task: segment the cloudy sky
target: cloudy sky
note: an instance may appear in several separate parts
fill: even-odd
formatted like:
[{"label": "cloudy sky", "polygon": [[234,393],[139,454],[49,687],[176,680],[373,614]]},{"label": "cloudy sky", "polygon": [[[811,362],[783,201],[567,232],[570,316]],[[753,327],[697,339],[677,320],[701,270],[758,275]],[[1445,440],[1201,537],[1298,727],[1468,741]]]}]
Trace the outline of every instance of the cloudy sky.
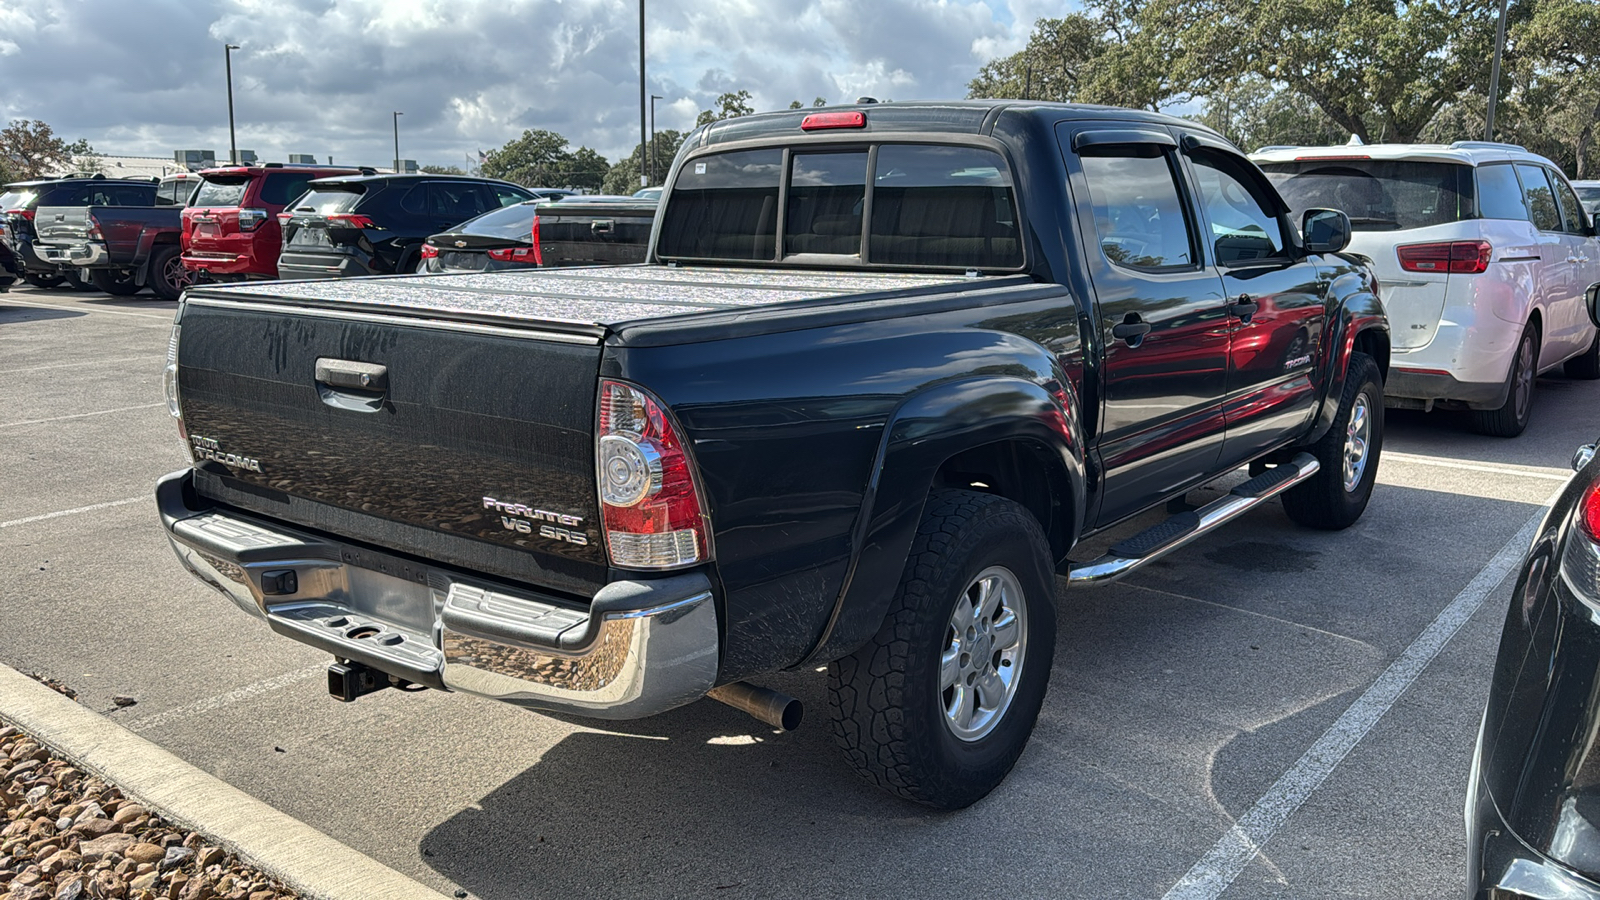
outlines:
[{"label": "cloudy sky", "polygon": [[[343,162],[387,165],[392,153],[391,111],[399,110],[401,155],[428,164],[459,164],[534,127],[552,130],[614,159],[632,150],[638,138],[638,0],[25,0],[0,0],[0,119],[42,119],[68,140],[87,138],[101,154],[167,156],[179,148],[212,149],[225,159],[228,145],[223,43],[232,42],[238,146],[257,151],[263,160],[281,160],[289,153],[311,153]],[[899,99],[960,97],[981,63],[1022,47],[1035,18],[1078,6],[1068,0],[647,0],[648,89],[657,96],[657,127],[686,129],[721,91],[750,90],[757,110],[785,107],[792,100],[848,101],[862,95]]]}]

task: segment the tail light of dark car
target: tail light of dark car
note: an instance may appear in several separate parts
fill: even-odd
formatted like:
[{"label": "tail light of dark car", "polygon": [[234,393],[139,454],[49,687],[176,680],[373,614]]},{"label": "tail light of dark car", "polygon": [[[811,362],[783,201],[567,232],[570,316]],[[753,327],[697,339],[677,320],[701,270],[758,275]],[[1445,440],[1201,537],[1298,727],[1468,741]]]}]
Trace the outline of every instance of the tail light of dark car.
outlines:
[{"label": "tail light of dark car", "polygon": [[600,387],[597,471],[605,541],[612,565],[622,568],[662,570],[692,565],[710,557],[708,530],[694,467],[671,416],[657,399],[639,387],[618,381],[602,380]]},{"label": "tail light of dark car", "polygon": [[1563,555],[1561,573],[1568,585],[1578,597],[1600,612],[1600,480],[1589,485],[1573,513],[1575,521]]},{"label": "tail light of dark car", "polygon": [[101,241],[105,239],[98,220],[91,213],[88,217],[88,224],[87,235],[90,240]]},{"label": "tail light of dark car", "polygon": [[250,232],[255,230],[268,219],[269,214],[265,209],[241,208],[238,211],[238,227],[241,232]]},{"label": "tail light of dark car", "polygon": [[1402,269],[1411,272],[1465,274],[1478,274],[1486,271],[1492,255],[1492,245],[1486,241],[1467,241],[1443,242],[1403,245],[1395,248]]},{"label": "tail light of dark car", "polygon": [[329,225],[344,226],[344,227],[365,229],[378,227],[369,216],[361,214],[337,213],[326,216],[326,220]]},{"label": "tail light of dark car", "polygon": [[542,255],[536,245],[531,247],[523,247],[492,249],[486,252],[491,259],[500,261],[513,262],[537,265],[542,265]]}]

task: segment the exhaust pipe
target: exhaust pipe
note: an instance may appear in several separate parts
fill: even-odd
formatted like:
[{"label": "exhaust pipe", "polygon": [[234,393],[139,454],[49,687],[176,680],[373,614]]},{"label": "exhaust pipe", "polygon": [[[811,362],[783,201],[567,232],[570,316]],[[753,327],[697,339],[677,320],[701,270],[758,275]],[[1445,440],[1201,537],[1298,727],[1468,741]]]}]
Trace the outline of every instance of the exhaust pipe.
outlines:
[{"label": "exhaust pipe", "polygon": [[803,715],[803,704],[793,697],[771,689],[742,682],[735,682],[711,689],[706,696],[717,701],[744,712],[765,723],[784,731],[794,731],[801,723]]}]

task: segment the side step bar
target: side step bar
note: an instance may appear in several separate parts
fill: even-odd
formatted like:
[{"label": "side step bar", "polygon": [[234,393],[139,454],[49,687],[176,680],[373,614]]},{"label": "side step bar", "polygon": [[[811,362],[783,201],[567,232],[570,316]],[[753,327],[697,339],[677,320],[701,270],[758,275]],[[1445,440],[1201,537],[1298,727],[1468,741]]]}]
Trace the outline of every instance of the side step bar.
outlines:
[{"label": "side step bar", "polygon": [[1316,474],[1320,468],[1318,461],[1308,453],[1300,453],[1288,463],[1276,466],[1233,488],[1229,494],[1199,509],[1180,513],[1114,545],[1100,558],[1085,564],[1068,564],[1066,574],[1070,585],[1076,587],[1099,586],[1115,582],[1137,569],[1194,540]]}]

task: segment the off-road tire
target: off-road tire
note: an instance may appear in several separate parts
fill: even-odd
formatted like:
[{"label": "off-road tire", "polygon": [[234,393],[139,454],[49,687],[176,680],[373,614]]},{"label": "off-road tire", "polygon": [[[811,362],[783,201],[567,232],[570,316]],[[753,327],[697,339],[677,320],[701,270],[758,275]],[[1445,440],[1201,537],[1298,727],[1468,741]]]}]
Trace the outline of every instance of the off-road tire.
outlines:
[{"label": "off-road tire", "polygon": [[[1478,432],[1486,435],[1511,438],[1521,435],[1530,421],[1537,377],[1537,364],[1539,349],[1539,338],[1537,330],[1531,327],[1524,327],[1508,376],[1507,398],[1502,406],[1493,410],[1472,410],[1472,427]],[[1526,391],[1518,390],[1525,380]]]},{"label": "off-road tire", "polygon": [[53,289],[62,286],[66,279],[60,275],[45,275],[30,273],[21,275],[22,280],[36,288],[45,289]]},{"label": "off-road tire", "polygon": [[182,264],[182,251],[178,245],[167,245],[157,248],[150,258],[148,272],[148,283],[154,294],[162,300],[175,301],[189,285],[193,283],[193,275]]},{"label": "off-road tire", "polygon": [[1595,338],[1588,350],[1578,356],[1566,361],[1564,365],[1564,372],[1568,378],[1587,380],[1595,380],[1600,379],[1600,333],[1597,333]]},{"label": "off-road tire", "polygon": [[[962,809],[989,794],[1011,770],[1032,732],[1048,685],[1055,640],[1055,583],[1049,545],[1036,519],[1020,504],[1001,497],[960,490],[936,490],[930,497],[900,582],[880,630],[863,648],[829,665],[831,732],[853,767],[870,782],[908,800],[943,809]],[[1021,587],[1025,609],[1023,637],[1025,644],[1014,694],[992,729],[976,741],[961,740],[945,722],[938,677],[952,612],[977,575],[997,566],[1009,569]]]},{"label": "off-road tire", "polygon": [[[1319,472],[1282,494],[1282,505],[1289,518],[1302,526],[1326,530],[1339,530],[1349,527],[1361,517],[1371,497],[1382,449],[1384,416],[1382,375],[1377,363],[1368,354],[1353,352],[1349,360],[1344,388],[1334,422],[1325,435],[1308,450],[1320,463]],[[1346,487],[1346,446],[1351,434],[1351,419],[1359,398],[1363,398],[1368,424],[1363,469],[1351,489]]]}]

